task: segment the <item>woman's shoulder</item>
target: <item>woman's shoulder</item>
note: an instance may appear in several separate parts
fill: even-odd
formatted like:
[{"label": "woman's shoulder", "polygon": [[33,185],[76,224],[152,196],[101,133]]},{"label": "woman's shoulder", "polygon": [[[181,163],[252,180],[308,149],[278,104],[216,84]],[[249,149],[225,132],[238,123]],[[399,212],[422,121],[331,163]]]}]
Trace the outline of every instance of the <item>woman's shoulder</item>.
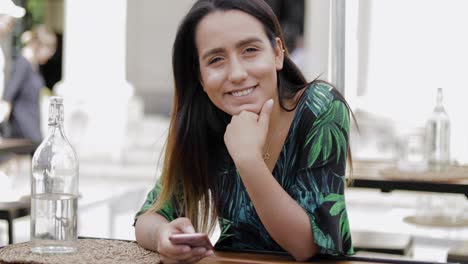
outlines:
[{"label": "woman's shoulder", "polygon": [[320,80],[315,80],[309,84],[304,93],[302,106],[303,110],[308,110],[316,116],[318,116],[322,113],[327,110],[333,101],[338,100],[343,100],[341,95],[335,87],[331,84],[327,82]]},{"label": "woman's shoulder", "polygon": [[18,72],[24,72],[30,69],[32,70],[32,67],[28,60],[21,54],[18,54],[16,58],[15,59],[13,69]]},{"label": "woman's shoulder", "polygon": [[20,53],[16,56],[15,61],[15,63],[22,64],[29,64],[29,61]]},{"label": "woman's shoulder", "polygon": [[335,99],[340,99],[341,97],[340,93],[339,92],[332,84],[322,80],[315,80],[308,85],[306,92],[307,93],[314,95],[316,97],[324,96],[328,98]]}]

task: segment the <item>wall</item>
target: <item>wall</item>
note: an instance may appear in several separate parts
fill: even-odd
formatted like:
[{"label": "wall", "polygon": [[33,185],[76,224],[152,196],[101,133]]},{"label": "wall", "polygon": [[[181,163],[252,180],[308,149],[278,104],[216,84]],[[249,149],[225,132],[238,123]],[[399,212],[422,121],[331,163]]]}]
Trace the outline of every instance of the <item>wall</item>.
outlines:
[{"label": "wall", "polygon": [[172,103],[173,88],[172,79],[171,60],[172,44],[179,21],[188,10],[193,2],[193,0],[181,0],[175,1],[165,0],[161,1],[145,0],[140,0],[136,1],[128,1],[127,20],[127,80],[134,85],[137,95],[142,96],[145,104],[145,113],[169,113]]}]

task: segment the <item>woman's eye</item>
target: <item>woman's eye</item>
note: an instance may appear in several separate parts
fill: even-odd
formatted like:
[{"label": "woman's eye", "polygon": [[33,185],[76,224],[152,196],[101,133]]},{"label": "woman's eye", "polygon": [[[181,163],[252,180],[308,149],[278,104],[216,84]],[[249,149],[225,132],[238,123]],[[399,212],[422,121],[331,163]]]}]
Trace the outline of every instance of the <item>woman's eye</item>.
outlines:
[{"label": "woman's eye", "polygon": [[257,49],[253,47],[248,47],[250,48],[246,48],[245,51],[246,53],[250,53],[255,52],[259,49]]},{"label": "woman's eye", "polygon": [[211,64],[215,63],[219,61],[221,61],[222,58],[220,57],[216,57],[212,58],[210,61],[209,59],[209,64]]}]

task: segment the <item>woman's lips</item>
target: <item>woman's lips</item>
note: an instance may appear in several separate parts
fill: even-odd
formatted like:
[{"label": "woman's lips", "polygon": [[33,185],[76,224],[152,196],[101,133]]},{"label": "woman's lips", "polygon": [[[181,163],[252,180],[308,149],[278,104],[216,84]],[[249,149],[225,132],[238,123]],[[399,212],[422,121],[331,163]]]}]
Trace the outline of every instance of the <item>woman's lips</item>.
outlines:
[{"label": "woman's lips", "polygon": [[253,92],[253,91],[257,86],[253,87],[252,87],[241,90],[233,91],[234,92],[230,92],[228,93],[235,97],[239,97],[246,96]]}]

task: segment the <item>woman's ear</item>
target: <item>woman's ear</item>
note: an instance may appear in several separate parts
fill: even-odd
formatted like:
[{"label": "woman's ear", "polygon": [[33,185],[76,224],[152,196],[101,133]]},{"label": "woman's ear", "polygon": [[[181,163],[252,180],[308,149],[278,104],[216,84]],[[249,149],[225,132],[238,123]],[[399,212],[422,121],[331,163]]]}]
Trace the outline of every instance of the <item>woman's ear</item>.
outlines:
[{"label": "woman's ear", "polygon": [[276,68],[278,71],[282,69],[283,68],[284,56],[285,51],[281,39],[278,37],[277,36],[275,40],[276,44],[274,49],[275,57],[275,64]]}]

